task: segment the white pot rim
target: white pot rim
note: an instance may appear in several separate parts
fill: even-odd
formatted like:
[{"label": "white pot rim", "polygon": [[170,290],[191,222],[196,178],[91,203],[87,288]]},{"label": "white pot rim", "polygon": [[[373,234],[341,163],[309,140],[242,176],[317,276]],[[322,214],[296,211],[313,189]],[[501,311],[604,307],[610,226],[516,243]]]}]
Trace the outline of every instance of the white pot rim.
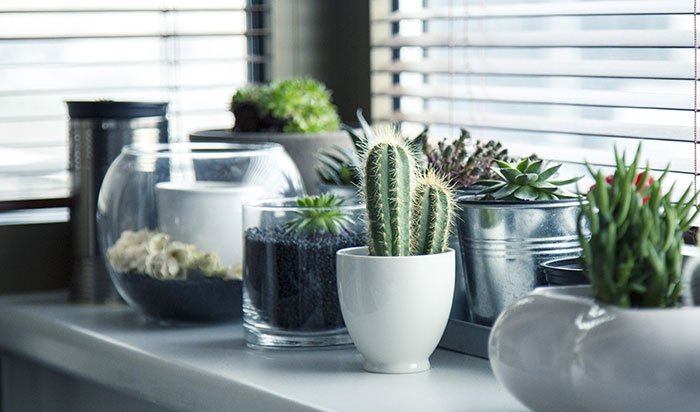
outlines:
[{"label": "white pot rim", "polygon": [[455,253],[455,251],[449,247],[447,251],[441,253],[424,255],[398,256],[372,256],[368,255],[368,246],[361,246],[359,247],[353,247],[342,249],[337,251],[336,255],[351,259],[360,259],[383,260],[413,260],[436,259],[440,259]]},{"label": "white pot rim", "polygon": [[667,314],[675,312],[697,311],[700,312],[700,306],[694,306],[682,305],[677,307],[665,308],[624,308],[609,304],[599,302],[592,297],[591,285],[579,285],[575,286],[567,286],[543,287],[535,289],[531,294],[554,300],[565,301],[603,308],[608,312],[615,312],[644,315],[653,314]]}]

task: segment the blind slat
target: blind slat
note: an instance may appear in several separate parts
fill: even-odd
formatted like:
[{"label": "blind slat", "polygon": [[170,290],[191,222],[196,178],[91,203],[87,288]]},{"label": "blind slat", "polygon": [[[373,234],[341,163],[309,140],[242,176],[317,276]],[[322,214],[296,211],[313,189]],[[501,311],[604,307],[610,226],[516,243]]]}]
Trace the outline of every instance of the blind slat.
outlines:
[{"label": "blind slat", "polygon": [[633,124],[614,121],[579,119],[570,119],[553,117],[476,113],[472,115],[462,115],[442,113],[412,113],[394,112],[387,116],[380,117],[376,120],[396,122],[408,121],[429,124],[441,124],[445,125],[532,132],[573,134],[578,135],[605,136],[607,137],[689,142],[693,142],[693,126]]},{"label": "blind slat", "polygon": [[693,8],[692,3],[686,0],[676,0],[656,1],[649,0],[645,1],[612,1],[548,3],[542,2],[530,2],[526,4],[509,4],[503,5],[479,4],[463,7],[456,7],[452,9],[444,7],[430,8],[412,12],[395,12],[377,16],[372,20],[377,21],[398,21],[406,19],[435,19],[458,18],[466,19],[495,18],[538,17],[563,16],[599,16],[632,15],[672,15],[693,14]]},{"label": "blind slat", "polygon": [[160,38],[164,39],[171,38],[185,38],[235,36],[260,37],[269,36],[269,30],[239,31],[216,32],[190,32],[174,32],[164,33],[148,32],[129,34],[111,34],[89,35],[81,35],[81,34],[61,36],[47,36],[43,35],[15,37],[9,36],[0,36],[0,41],[22,41],[45,40],[54,40],[58,41],[63,40],[96,39],[123,39],[146,38]]},{"label": "blind slat", "polygon": [[453,36],[441,34],[430,34],[411,36],[387,36],[374,42],[372,46],[396,48],[409,46],[414,47],[478,47],[533,47],[552,48],[556,47],[635,48],[694,48],[694,36],[692,30],[601,30],[557,31],[541,30],[537,31],[508,32],[502,31],[485,33],[477,32],[466,34],[456,32]]},{"label": "blind slat", "polygon": [[621,78],[650,79],[694,80],[693,67],[687,63],[674,61],[592,60],[570,61],[547,59],[536,60],[532,59],[509,59],[487,58],[472,61],[464,65],[451,64],[447,61],[441,60],[431,60],[408,62],[396,61],[380,66],[375,66],[372,71],[393,73],[410,72],[429,74],[467,74],[490,75],[528,76],[569,77]]},{"label": "blind slat", "polygon": [[686,95],[667,93],[641,93],[577,89],[558,89],[542,87],[536,88],[514,87],[482,87],[442,88],[438,86],[408,87],[398,86],[383,90],[375,91],[374,95],[398,97],[404,96],[417,97],[425,99],[441,99],[511,103],[544,104],[623,108],[665,109],[693,111],[693,97],[690,93]]}]

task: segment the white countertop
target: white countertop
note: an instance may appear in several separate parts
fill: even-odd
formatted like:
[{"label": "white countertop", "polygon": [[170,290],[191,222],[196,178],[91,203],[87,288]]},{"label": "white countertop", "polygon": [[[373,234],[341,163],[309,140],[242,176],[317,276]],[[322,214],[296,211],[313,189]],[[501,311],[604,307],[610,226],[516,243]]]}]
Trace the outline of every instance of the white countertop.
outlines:
[{"label": "white countertop", "polygon": [[245,347],[241,323],[213,325],[165,327],[145,322],[126,306],[87,306],[67,304],[63,293],[0,297],[0,351],[21,355],[48,366],[179,411],[313,411],[466,411],[493,412],[528,411],[497,383],[489,367],[488,361],[440,349],[431,356],[432,369],[428,372],[405,375],[382,375],[363,372],[361,355],[353,348],[325,350],[256,350]]}]

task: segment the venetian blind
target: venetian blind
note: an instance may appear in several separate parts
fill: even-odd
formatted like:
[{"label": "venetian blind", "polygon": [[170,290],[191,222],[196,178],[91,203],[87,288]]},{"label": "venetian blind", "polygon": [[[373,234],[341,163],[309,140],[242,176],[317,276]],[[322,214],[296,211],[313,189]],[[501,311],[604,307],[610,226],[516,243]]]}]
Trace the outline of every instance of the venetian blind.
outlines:
[{"label": "venetian blind", "polygon": [[4,0],[0,4],[0,199],[58,197],[67,195],[67,112],[64,101],[102,99],[148,101],[169,101],[170,139],[184,139],[190,131],[202,128],[225,127],[233,123],[227,109],[228,101],[234,90],[248,81],[266,81],[267,5],[263,0]]},{"label": "venetian blind", "polygon": [[545,158],[567,163],[567,172],[581,173],[584,160],[600,166],[610,165],[613,159],[612,147],[634,149],[640,139],[652,169],[661,170],[669,163],[679,183],[689,184],[697,174],[696,91],[697,67],[696,7],[693,0],[545,1],[537,0],[372,0],[372,53],[373,113],[376,120],[399,121],[408,129],[415,129],[418,124],[435,124],[433,135],[457,136],[455,128],[465,126],[480,139],[500,139],[516,154],[525,155],[534,152]]}]

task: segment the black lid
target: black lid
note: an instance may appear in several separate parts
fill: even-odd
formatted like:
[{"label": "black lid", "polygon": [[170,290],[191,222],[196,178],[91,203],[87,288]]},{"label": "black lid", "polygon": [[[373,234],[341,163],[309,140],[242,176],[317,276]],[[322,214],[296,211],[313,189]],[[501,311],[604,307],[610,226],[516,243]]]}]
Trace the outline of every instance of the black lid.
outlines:
[{"label": "black lid", "polygon": [[102,100],[104,101],[70,101],[66,102],[68,109],[69,116],[74,119],[85,118],[103,118],[118,119],[163,116],[166,115],[168,102],[135,102]]}]

